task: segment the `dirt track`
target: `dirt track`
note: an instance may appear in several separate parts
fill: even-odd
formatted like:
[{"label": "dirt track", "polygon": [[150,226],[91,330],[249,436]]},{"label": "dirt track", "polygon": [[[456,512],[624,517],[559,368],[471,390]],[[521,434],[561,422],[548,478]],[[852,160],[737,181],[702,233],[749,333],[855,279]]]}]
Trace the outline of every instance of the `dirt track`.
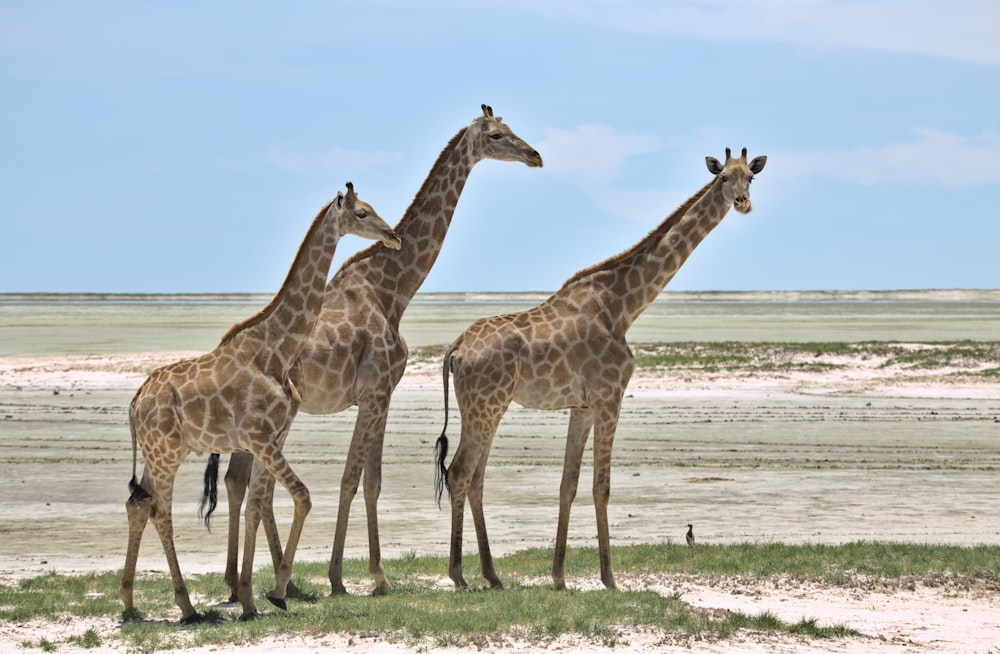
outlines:
[{"label": "dirt track", "polygon": [[[955,543],[1000,543],[1000,400],[990,384],[928,386],[867,379],[863,394],[847,392],[859,381],[808,377],[741,380],[697,379],[645,374],[634,379],[623,409],[616,443],[610,512],[614,543],[682,539],[685,523],[695,523],[701,541],[843,542],[862,539]],[[123,549],[124,501],[132,463],[126,409],[134,389],[150,366],[165,356],[88,358],[72,364],[34,360],[0,367],[0,457],[8,487],[0,503],[3,519],[0,564],[7,572],[73,568],[86,555],[85,566],[119,567]],[[433,501],[433,445],[442,425],[441,393],[435,364],[414,365],[395,395],[387,431],[383,489],[380,507],[384,555],[445,552],[449,520]],[[496,553],[552,543],[567,413],[534,411],[512,406],[495,441],[487,477],[486,513]],[[310,489],[314,504],[305,531],[301,556],[321,560],[328,556],[343,465],[355,415],[353,409],[335,416],[299,415],[286,447],[293,464]],[[178,547],[185,568],[223,560],[225,506],[218,513],[220,527],[208,534],[195,517],[205,457],[189,457],[178,480],[175,507]],[[587,468],[571,523],[571,543],[590,544],[595,539]],[[348,556],[367,556],[364,504],[358,496],[350,524]],[[163,566],[157,539],[147,538],[141,560],[143,567]],[[291,501],[278,491],[278,516],[290,515]],[[451,438],[458,443],[457,413],[453,407]]]}]

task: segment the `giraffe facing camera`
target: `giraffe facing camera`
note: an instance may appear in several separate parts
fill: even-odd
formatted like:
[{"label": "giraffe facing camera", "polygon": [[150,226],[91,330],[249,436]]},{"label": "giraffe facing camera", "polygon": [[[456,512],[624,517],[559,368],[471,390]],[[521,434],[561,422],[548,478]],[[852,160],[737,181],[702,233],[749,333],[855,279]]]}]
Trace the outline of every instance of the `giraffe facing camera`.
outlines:
[{"label": "giraffe facing camera", "polygon": [[[610,495],[611,456],[622,400],[635,366],[625,333],[638,316],[653,302],[698,245],[732,208],[744,214],[751,210],[749,187],[754,175],[764,168],[766,156],[747,162],[745,148],[740,157],[732,157],[727,148],[725,164],[709,156],[705,161],[714,178],[633,248],[576,274],[542,304],[522,312],[478,319],[447,348],[443,362],[445,426],[435,446],[438,468],[435,482],[438,501],[447,487],[451,502],[449,576],[458,587],[467,587],[462,570],[462,539],[465,504],[468,499],[477,536],[482,574],[491,587],[502,587],[492,562],[483,507],[483,487],[488,456],[498,425],[512,401],[532,409],[570,410],[552,575],[555,589],[565,589],[565,561],[570,510],[576,493],[586,442],[593,431],[593,494],[596,516],[601,578],[606,588],[614,588],[607,509]],[[461,437],[450,465],[446,465],[449,374],[453,381],[461,418]]]}]

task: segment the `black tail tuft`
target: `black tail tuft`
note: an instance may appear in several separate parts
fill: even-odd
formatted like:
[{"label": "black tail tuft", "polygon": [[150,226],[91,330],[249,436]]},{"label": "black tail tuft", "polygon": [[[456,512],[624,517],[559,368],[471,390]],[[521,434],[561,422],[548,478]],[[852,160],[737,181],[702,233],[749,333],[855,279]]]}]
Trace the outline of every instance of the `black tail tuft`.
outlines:
[{"label": "black tail tuft", "polygon": [[151,495],[142,487],[135,475],[133,476],[129,483],[129,488],[132,499],[141,500],[148,499]]},{"label": "black tail tuft", "polygon": [[[216,453],[212,453],[209,457],[204,474],[204,488],[203,495],[199,504],[198,514],[200,518],[203,518],[206,528],[210,531],[210,522],[212,514],[217,507],[218,495],[218,478],[220,454]],[[206,504],[208,508],[206,512]]]},{"label": "black tail tuft", "polygon": [[450,487],[448,483],[447,476],[448,469],[445,464],[445,460],[448,452],[448,439],[443,431],[435,445],[436,466],[435,475],[435,482],[436,498],[439,509],[444,489],[448,489],[450,495]]},{"label": "black tail tuft", "polygon": [[[448,470],[445,463],[448,451],[448,440],[446,434],[448,423],[449,386],[449,374],[453,364],[452,355],[461,338],[449,347],[444,356],[442,370],[444,417],[444,423],[440,437],[436,440],[435,449],[436,464],[435,475],[435,485],[437,505],[439,509],[443,492],[447,487],[450,496],[451,491],[447,478]],[[484,111],[488,108],[483,104]]]}]

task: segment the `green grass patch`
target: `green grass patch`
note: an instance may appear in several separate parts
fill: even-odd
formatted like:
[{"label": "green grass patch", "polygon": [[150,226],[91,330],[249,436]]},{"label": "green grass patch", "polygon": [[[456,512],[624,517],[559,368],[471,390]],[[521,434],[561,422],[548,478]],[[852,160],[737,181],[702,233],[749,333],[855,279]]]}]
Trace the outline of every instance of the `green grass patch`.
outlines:
[{"label": "green grass patch", "polygon": [[[459,591],[437,585],[446,574],[445,558],[408,556],[385,562],[395,588],[387,597],[328,597],[325,562],[296,565],[295,584],[316,597],[308,601],[291,600],[288,613],[273,608],[261,597],[257,605],[264,615],[249,623],[237,622],[240,607],[215,603],[229,596],[220,574],[190,575],[186,581],[206,620],[192,627],[179,627],[169,575],[142,575],[136,581],[136,599],[142,616],[120,623],[113,637],[102,636],[92,629],[66,642],[87,648],[110,644],[133,652],[152,652],[194,646],[253,643],[267,637],[297,634],[307,638],[332,633],[404,643],[419,649],[447,646],[484,647],[522,642],[544,645],[563,634],[575,634],[598,647],[628,645],[630,633],[638,630],[708,639],[725,639],[742,628],[816,638],[838,638],[855,634],[845,625],[822,626],[810,619],[788,624],[769,612],[752,616],[739,612],[705,612],[686,605],[682,597],[643,590],[605,591],[553,591],[549,584],[552,550],[532,548],[495,561],[507,589]],[[918,579],[933,585],[944,579],[985,579],[1000,588],[1000,546],[968,547],[859,542],[836,546],[767,544],[703,545],[694,550],[670,543],[614,548],[613,557],[620,582],[629,575],[674,574],[748,578],[793,577],[834,585],[869,584],[874,580],[902,584]],[[15,622],[38,620],[61,621],[68,617],[121,617],[122,608],[117,598],[118,572],[68,576],[52,573],[0,587],[0,620]],[[570,549],[567,558],[567,577],[593,577],[599,565],[596,548]],[[367,563],[359,559],[345,561],[345,578],[368,584]],[[274,583],[268,567],[256,574],[255,586],[260,592]],[[63,643],[47,640],[25,645],[55,652]],[[466,562],[467,571],[478,570],[478,559],[471,555]]]},{"label": "green grass patch", "polygon": [[[797,343],[741,342],[730,341],[726,342],[685,342],[636,344],[633,348],[638,369],[663,369],[737,373],[750,375],[756,372],[765,372],[799,370],[820,372],[843,366],[829,360],[835,357],[848,357],[863,361],[878,360],[882,367],[898,367],[929,370],[948,368],[973,369],[988,364],[1000,364],[1000,342],[959,341],[910,344],[887,342],[823,342]],[[1000,368],[993,367],[984,372],[973,372],[970,374],[994,376],[1000,374]]]},{"label": "green grass patch", "polygon": [[[844,368],[844,357],[861,361],[877,361],[882,368],[893,367],[929,371],[947,368],[959,368],[959,374],[992,378],[1000,376],[1000,342],[986,341],[965,341],[918,343],[879,342],[771,342],[709,341],[632,344],[636,365],[638,370],[657,370],[688,371],[715,374],[720,373],[750,376],[756,373],[793,372],[824,372]],[[445,346],[412,347],[409,358],[411,362],[440,362]]]},{"label": "green grass patch", "polygon": [[[616,552],[615,564],[618,568],[638,572],[659,572],[697,574],[722,577],[736,575],[760,578],[782,575],[806,578],[833,585],[854,583],[858,578],[890,580],[898,580],[908,577],[938,578],[948,576],[970,577],[985,574],[1000,576],[1000,546],[961,547],[948,545],[918,545],[869,541],[860,541],[841,545],[812,544],[790,545],[778,543],[724,545],[699,545],[696,557],[684,548],[659,545],[638,545],[622,548]],[[584,575],[584,570],[572,571]],[[571,573],[567,562],[567,574]]]},{"label": "green grass patch", "polygon": [[409,348],[408,357],[408,362],[413,363],[419,362],[423,363],[428,362],[436,362],[441,363],[444,353],[448,346],[443,343],[438,345],[429,345]]},{"label": "green grass patch", "polygon": [[884,365],[889,366],[893,365],[912,368],[931,369],[950,367],[966,368],[980,365],[984,363],[1000,363],[1000,358],[996,343],[987,343],[964,341],[953,343],[928,344],[898,351],[894,351]]}]

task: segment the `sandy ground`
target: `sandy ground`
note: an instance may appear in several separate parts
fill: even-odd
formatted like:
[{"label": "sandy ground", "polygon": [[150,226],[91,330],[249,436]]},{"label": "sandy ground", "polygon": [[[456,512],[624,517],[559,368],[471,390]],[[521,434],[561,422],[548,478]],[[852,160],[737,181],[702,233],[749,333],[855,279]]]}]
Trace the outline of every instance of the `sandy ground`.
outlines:
[{"label": "sandy ground", "polygon": [[[1000,545],[1000,387],[983,378],[949,375],[955,371],[883,368],[878,360],[858,359],[831,373],[779,373],[741,377],[702,373],[639,373],[630,386],[617,435],[610,510],[613,544],[682,541],[686,523],[693,523],[700,542],[844,542],[864,540]],[[53,570],[63,573],[120,568],[124,559],[126,486],[131,468],[126,405],[150,369],[175,360],[185,352],[106,356],[0,358],[0,452],[5,490],[0,502],[0,577],[9,580]],[[615,652],[1000,652],[1000,592],[993,581],[929,584],[919,580],[892,586],[874,583],[836,589],[792,579],[637,577],[618,574],[620,586],[675,594],[694,606],[753,614],[767,610],[792,623],[806,618],[855,628],[865,636],[831,642],[747,633],[723,642],[688,642],[669,634],[635,633]],[[413,363],[394,397],[387,433],[380,518],[383,556],[447,552],[448,515],[434,506],[432,450],[443,419],[438,363]],[[566,412],[536,412],[514,406],[505,418],[493,447],[486,486],[486,513],[495,555],[553,543]],[[313,502],[298,559],[327,561],[333,533],[340,475],[355,414],[351,410],[335,416],[298,416],[286,453],[312,493]],[[174,509],[178,549],[185,574],[223,569],[225,506],[220,507],[218,529],[206,533],[195,515],[205,457],[190,457],[179,475]],[[27,650],[19,644],[44,637],[57,642],[91,628],[110,634],[116,630],[118,615],[99,620],[38,625],[0,623],[0,654]],[[408,651],[403,645],[330,634],[316,639],[265,642],[255,649],[306,653],[330,648],[365,653]],[[570,545],[594,544],[594,521],[586,468],[571,524]],[[354,503],[346,555],[363,559],[368,554],[361,494]],[[513,642],[492,651],[596,651],[568,637],[542,646]],[[166,572],[161,550],[150,528],[140,556],[140,570]],[[569,581],[572,588],[599,589],[598,571]],[[291,502],[279,492],[277,514],[290,516]],[[366,593],[370,582],[358,578],[349,591]],[[465,537],[466,551],[475,550],[471,522]]]}]

